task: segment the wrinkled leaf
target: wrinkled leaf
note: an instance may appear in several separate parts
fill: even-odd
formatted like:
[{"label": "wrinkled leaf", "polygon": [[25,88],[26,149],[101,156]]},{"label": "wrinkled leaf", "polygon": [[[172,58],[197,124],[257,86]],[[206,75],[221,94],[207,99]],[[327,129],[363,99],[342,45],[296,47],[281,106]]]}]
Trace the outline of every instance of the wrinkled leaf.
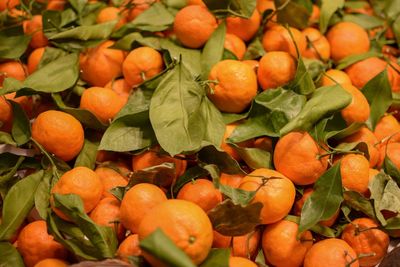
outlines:
[{"label": "wrinkled leaf", "polygon": [[103,40],[108,38],[112,32],[117,22],[115,21],[107,22],[89,26],[79,26],[72,29],[61,32],[51,36],[48,40],[79,40],[83,41],[94,40]]},{"label": "wrinkled leaf", "polygon": [[337,0],[333,1],[329,0],[321,0],[322,3],[320,11],[320,18],[319,25],[321,33],[325,33],[328,27],[329,23],[330,20],[333,14],[339,9],[343,8],[343,6],[345,2],[344,0]]},{"label": "wrinkled leaf", "polygon": [[378,57],[382,54],[372,51],[367,52],[362,54],[356,54],[348,56],[340,60],[335,68],[341,70],[346,68],[353,64],[371,57]]},{"label": "wrinkled leaf", "polygon": [[9,266],[16,267],[23,267],[25,266],[22,258],[20,253],[17,250],[11,243],[7,242],[0,242],[0,252],[1,266],[5,266],[5,267]]},{"label": "wrinkled leaf", "polygon": [[30,123],[28,118],[25,112],[19,104],[13,101],[9,101],[12,107],[13,111],[13,124],[11,133],[12,133],[13,138],[16,142],[18,145],[22,145],[26,143],[30,140],[31,134]]},{"label": "wrinkled leaf", "polygon": [[203,79],[207,80],[210,71],[212,67],[222,59],[224,51],[224,46],[226,31],[226,27],[225,23],[221,23],[208,40],[204,47],[201,55],[202,75]]},{"label": "wrinkled leaf", "polygon": [[362,212],[370,218],[375,220],[376,218],[373,205],[372,205],[371,201],[359,193],[354,191],[345,191],[344,194],[344,203],[346,204],[354,210]]},{"label": "wrinkled leaf", "polygon": [[29,43],[31,39],[31,36],[25,35],[12,36],[8,36],[4,35],[0,32],[0,58],[3,59],[17,59],[21,57],[25,52],[28,47]]},{"label": "wrinkled leaf", "polygon": [[265,50],[264,49],[261,41],[259,38],[255,38],[248,46],[243,58],[245,60],[257,59],[261,57],[265,54]]}]

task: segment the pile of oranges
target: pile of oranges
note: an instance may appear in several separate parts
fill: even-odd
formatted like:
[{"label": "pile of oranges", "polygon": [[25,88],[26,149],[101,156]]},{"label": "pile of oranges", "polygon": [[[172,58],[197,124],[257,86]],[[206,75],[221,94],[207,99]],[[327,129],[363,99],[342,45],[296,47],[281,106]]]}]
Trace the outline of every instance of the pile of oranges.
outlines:
[{"label": "pile of oranges", "polygon": [[[333,266],[340,267],[377,266],[387,254],[390,242],[400,236],[400,111],[399,9],[389,0],[372,6],[375,1],[343,1],[198,0],[0,0],[0,211],[0,266],[57,267],[92,261],[114,260],[113,266],[181,266],[254,267],[258,266],[305,267]],[[73,53],[77,60],[63,69],[56,66],[67,63]],[[330,100],[320,92],[330,91],[339,93]]]}]

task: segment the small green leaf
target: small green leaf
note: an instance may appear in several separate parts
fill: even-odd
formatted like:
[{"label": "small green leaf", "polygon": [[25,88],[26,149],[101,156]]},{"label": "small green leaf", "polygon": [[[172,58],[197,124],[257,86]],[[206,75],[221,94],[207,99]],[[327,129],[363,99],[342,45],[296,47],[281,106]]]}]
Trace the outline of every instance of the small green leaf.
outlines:
[{"label": "small green leaf", "polygon": [[154,232],[145,238],[140,242],[140,248],[165,263],[169,266],[180,267],[194,267],[196,266],[192,261],[181,249],[177,247],[171,239],[158,227]]},{"label": "small green leaf", "polygon": [[378,173],[374,178],[369,185],[369,189],[371,193],[371,195],[370,199],[372,199],[374,204],[374,208],[376,216],[380,223],[384,226],[386,225],[386,220],[382,214],[380,208],[380,204],[384,194],[385,187],[390,178],[391,177],[383,173]]},{"label": "small green leaf", "polygon": [[4,200],[2,212],[2,221],[0,225],[0,240],[8,240],[14,235],[17,230],[21,225],[31,210],[34,205],[34,196],[37,189],[40,183],[44,176],[44,171],[42,170],[30,175],[19,181],[10,189],[6,196]]},{"label": "small green leaf", "polygon": [[231,200],[233,204],[237,205],[241,205],[244,206],[249,204],[254,198],[257,192],[258,191],[249,191],[238,188],[234,188],[228,185],[220,184],[219,183],[218,189],[226,196]]},{"label": "small green leaf", "polygon": [[301,213],[301,217],[299,227],[299,232],[303,232],[308,229],[309,229],[321,221],[330,219],[338,210],[343,199],[342,181],[340,171],[340,162],[326,171],[316,182],[314,185],[314,191],[304,204]]},{"label": "small green leaf", "polygon": [[4,132],[0,131],[0,144],[7,144],[11,145],[16,146],[17,144],[9,133]]},{"label": "small green leaf", "polygon": [[134,32],[129,34],[128,34],[123,37],[119,40],[111,47],[110,48],[123,50],[127,51],[131,51],[133,49],[141,46],[145,46],[150,47],[154,49],[159,50],[161,49],[160,43],[160,39],[157,37],[144,37],[138,32]]},{"label": "small green leaf", "polygon": [[48,213],[48,209],[50,205],[50,197],[51,185],[53,178],[52,174],[48,172],[46,172],[35,193],[34,198],[35,207],[39,214],[42,219],[46,220],[47,218]]},{"label": "small green leaf", "polygon": [[[14,176],[25,159],[25,157],[21,156],[19,157],[17,157],[14,166],[11,165],[9,168],[4,168],[4,166],[2,166],[0,178],[0,188],[3,184],[4,185],[14,178]],[[6,156],[9,160],[14,157],[8,155],[6,153],[2,155]],[[10,161],[11,162],[14,163],[14,160]],[[0,159],[5,161],[7,161],[4,159]]]},{"label": "small green leaf", "polygon": [[257,148],[245,148],[232,144],[239,155],[241,159],[243,159],[249,167],[253,169],[264,168],[272,168],[272,158],[271,153],[265,150]]},{"label": "small green leaf", "polygon": [[222,249],[211,249],[206,259],[205,260],[199,267],[217,267],[215,266],[222,267],[229,267],[230,249],[224,248],[220,248]]},{"label": "small green leaf", "polygon": [[23,267],[25,266],[22,258],[19,252],[18,251],[11,243],[7,242],[0,242],[0,252],[1,266],[8,267],[6,266],[19,267]]},{"label": "small green leaf", "polygon": [[84,145],[77,158],[75,162],[74,167],[82,166],[87,167],[94,170],[95,166],[97,153],[98,144],[90,141],[87,139],[85,139]]},{"label": "small green leaf", "polygon": [[302,95],[309,95],[315,91],[315,86],[312,78],[310,74],[307,70],[302,58],[303,57],[299,57],[297,63],[297,68],[296,72],[295,77],[292,82],[288,85],[289,88],[295,92]]},{"label": "small green leaf", "polygon": [[203,0],[209,10],[214,13],[217,17],[222,18],[229,16],[236,16],[244,18],[250,18],[254,11],[256,7],[256,0],[221,0],[217,1],[209,0]]},{"label": "small green leaf", "polygon": [[321,33],[325,33],[328,27],[330,21],[334,13],[338,10],[342,8],[343,8],[345,1],[343,0],[337,0],[333,1],[329,0],[322,0],[322,3],[320,11],[320,20],[319,24]]},{"label": "small green leaf", "polygon": [[366,123],[368,127],[372,130],[374,130],[376,125],[387,110],[391,106],[392,102],[392,92],[390,84],[388,78],[388,74],[386,69],[380,73],[370,80],[368,82],[362,89],[361,91],[364,95],[368,101],[370,106],[370,116]]},{"label": "small green leaf", "polygon": [[261,40],[258,38],[254,38],[248,46],[243,58],[244,60],[248,60],[257,59],[261,57],[265,54],[265,50],[264,49]]},{"label": "small green leaf", "polygon": [[226,27],[225,22],[221,23],[208,40],[203,49],[201,56],[202,74],[202,79],[207,80],[210,71],[212,67],[222,59],[224,51],[224,46],[226,31]]},{"label": "small green leaf", "polygon": [[371,201],[359,193],[354,191],[345,191],[344,194],[344,203],[353,209],[357,211],[363,212],[366,215],[370,218],[376,220],[376,218],[373,205],[372,205]]},{"label": "small green leaf", "polygon": [[229,174],[236,174],[240,173],[245,174],[245,173],[241,168],[239,164],[229,155],[225,152],[219,151],[216,147],[212,146],[207,146],[202,149],[198,152],[198,156],[199,160],[205,163],[209,164],[213,164],[217,166],[220,170],[222,172]]},{"label": "small green leaf", "polygon": [[31,39],[31,36],[26,35],[12,36],[6,36],[1,33],[3,32],[0,32],[0,58],[3,59],[19,59],[25,52],[28,47],[29,43]]},{"label": "small green leaf", "polygon": [[9,101],[12,107],[13,111],[13,124],[11,133],[12,133],[13,138],[16,142],[18,145],[22,145],[26,143],[30,140],[31,134],[30,123],[28,118],[25,112],[18,103],[17,103],[13,101]]},{"label": "small green leaf", "polygon": [[352,65],[353,64],[366,59],[373,57],[378,57],[382,55],[382,54],[377,52],[371,51],[361,54],[357,54],[348,56],[340,60],[335,68],[341,70],[346,68]]},{"label": "small green leaf", "polygon": [[303,5],[305,1],[306,2],[311,3],[310,1],[306,0],[300,1],[302,0],[294,0],[290,1],[282,0],[274,0],[275,5],[277,12],[277,19],[279,23],[283,24],[287,24],[292,27],[300,29],[305,29],[308,25],[308,21],[311,15],[311,11],[307,9],[307,7]]},{"label": "small green leaf", "polygon": [[365,29],[371,29],[384,26],[384,20],[381,19],[375,16],[372,16],[364,14],[345,14],[343,18],[343,21],[356,23]]},{"label": "small green leaf", "polygon": [[390,175],[393,178],[400,184],[400,171],[390,158],[386,155],[384,159],[383,166],[383,168],[386,174]]},{"label": "small green leaf", "polygon": [[103,40],[108,38],[111,34],[117,22],[118,21],[110,21],[112,22],[107,22],[89,26],[79,26],[72,29],[68,30],[52,35],[48,40],[78,40],[82,41],[95,40]]}]

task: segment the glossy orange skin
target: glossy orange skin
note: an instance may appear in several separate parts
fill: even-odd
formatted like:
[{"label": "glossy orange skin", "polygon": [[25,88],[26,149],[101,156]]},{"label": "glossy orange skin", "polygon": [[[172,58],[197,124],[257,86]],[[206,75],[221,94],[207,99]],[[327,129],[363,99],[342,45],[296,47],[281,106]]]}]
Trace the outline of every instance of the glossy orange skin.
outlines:
[{"label": "glossy orange skin", "polygon": [[390,239],[388,235],[381,230],[377,229],[368,229],[379,227],[377,223],[369,218],[357,218],[350,223],[346,226],[342,233],[341,238],[349,244],[354,250],[358,254],[368,254],[375,253],[375,255],[373,256],[364,257],[359,259],[360,266],[374,266],[378,264],[387,253],[389,245]]},{"label": "glossy orange skin", "polygon": [[258,265],[244,257],[232,257],[232,255],[229,259],[229,267],[257,267]]},{"label": "glossy orange skin", "polygon": [[342,183],[344,187],[350,190],[358,192],[361,194],[365,194],[368,192],[369,176],[369,162],[363,155],[355,154],[347,154],[341,159],[341,163],[340,170],[342,179]]},{"label": "glossy orange skin", "polygon": [[328,41],[324,35],[318,30],[310,27],[303,30],[302,33],[312,44],[308,45],[306,50],[304,51],[302,55],[307,58],[313,59],[317,59],[327,61],[330,57],[330,45]]},{"label": "glossy orange skin", "polygon": [[[195,264],[200,264],[207,256],[212,246],[213,234],[211,222],[204,211],[198,206],[190,201],[171,199],[163,202],[149,211],[144,217],[139,227],[139,239],[142,240],[159,228],[180,248],[190,257]],[[145,255],[146,259],[152,258]]]},{"label": "glossy orange skin", "polygon": [[277,171],[278,171],[290,179],[296,184],[301,185],[306,185],[314,183],[326,170],[328,165],[328,158],[324,157],[318,158],[319,155],[324,154],[324,151],[311,136],[306,132],[292,132],[282,137],[281,137],[276,145],[274,153],[274,164]]},{"label": "glossy orange skin", "polygon": [[41,47],[36,49],[29,55],[27,65],[28,73],[31,74],[36,70],[45,51],[45,47]]},{"label": "glossy orange skin", "polygon": [[139,238],[138,234],[131,234],[122,241],[119,246],[117,252],[118,257],[123,260],[129,263],[128,258],[130,256],[140,256],[142,252],[139,246]]},{"label": "glossy orange skin", "polygon": [[42,260],[34,265],[34,267],[65,267],[69,266],[68,263],[62,260],[57,259],[53,258],[49,258]]},{"label": "glossy orange skin", "polygon": [[236,17],[228,17],[226,20],[227,33],[235,34],[237,36],[246,42],[250,40],[257,32],[260,26],[261,18],[260,13],[256,10],[254,10],[254,11],[250,18],[248,19]]},{"label": "glossy orange skin", "polygon": [[396,118],[392,115],[388,114],[381,118],[375,127],[374,132],[374,134],[378,140],[378,141],[393,142],[399,142],[400,140],[400,125]]},{"label": "glossy orange skin", "polygon": [[[338,266],[346,266],[354,259],[358,256],[351,246],[343,240],[334,238],[329,238],[315,243],[307,253],[305,257],[304,263],[303,267],[315,267]],[[358,261],[356,261],[349,266],[351,267],[358,267],[360,266]]]},{"label": "glossy orange skin", "polygon": [[237,35],[227,33],[225,37],[224,46],[224,48],[230,51],[240,60],[242,59],[246,51],[246,45],[243,40],[236,36]]},{"label": "glossy orange skin", "polygon": [[266,261],[274,266],[297,267],[301,267],[306,254],[313,244],[313,237],[311,231],[304,231],[298,238],[298,224],[287,220],[282,220],[272,224],[268,225],[265,229],[262,236],[262,247]]},{"label": "glossy orange skin", "polygon": [[20,2],[19,0],[3,0],[5,1],[0,1],[0,11],[5,11],[3,10],[9,9],[9,10],[14,8],[21,3]]},{"label": "glossy orange skin", "polygon": [[263,204],[260,216],[261,224],[267,224],[274,223],[284,218],[288,214],[291,209],[295,199],[295,188],[292,182],[282,174],[276,171],[262,168],[252,172],[247,176],[243,178],[239,188],[248,191],[254,191],[259,189],[256,194],[251,203],[259,202]]},{"label": "glossy orange skin", "polygon": [[128,55],[124,61],[122,66],[122,70],[126,83],[130,86],[135,86],[141,83],[145,80],[149,79],[153,77],[162,71],[164,66],[162,57],[160,53],[153,48],[145,47],[140,47],[131,51]]},{"label": "glossy orange skin", "polygon": [[270,28],[265,32],[262,41],[264,49],[268,52],[275,51],[282,51],[286,52],[290,54],[297,59],[298,56],[295,44],[296,43],[301,56],[307,48],[307,44],[305,36],[298,30],[295,28],[290,27],[289,29],[293,36],[293,40],[288,30],[284,26],[278,25]]},{"label": "glossy orange skin", "polygon": [[388,143],[381,146],[380,145],[379,152],[379,160],[377,165],[378,167],[382,167],[385,157],[388,157],[393,163],[396,167],[400,169],[400,143],[396,142],[397,143]]},{"label": "glossy orange skin", "polygon": [[48,40],[46,36],[44,35],[43,30],[42,16],[40,15],[35,15],[29,20],[24,21],[23,24],[23,28],[25,35],[31,35],[32,37],[30,44],[31,47],[34,48],[44,47],[48,45]]},{"label": "glossy orange skin", "polygon": [[118,186],[126,186],[128,183],[128,179],[123,176],[115,170],[110,168],[104,167],[99,167],[97,168],[96,168],[95,172],[98,176],[103,184],[104,190],[102,197],[105,198],[114,197],[110,192],[111,189]]},{"label": "glossy orange skin", "polygon": [[17,249],[21,254],[27,267],[33,267],[34,265],[42,260],[49,258],[66,259],[67,255],[67,250],[59,243],[55,241],[53,236],[49,235],[47,231],[47,225],[45,221],[39,220],[28,224],[22,229],[18,237],[17,244]]},{"label": "glossy orange skin", "polygon": [[252,68],[243,62],[232,60],[223,60],[213,66],[209,75],[209,80],[218,82],[215,84],[211,84],[212,92],[208,92],[208,96],[220,111],[234,113],[239,113],[245,110],[249,105],[257,93],[257,78]]},{"label": "glossy orange skin", "polygon": [[255,229],[257,230],[241,236],[226,236],[214,231],[212,248],[231,248],[231,256],[244,257],[249,257],[254,260],[257,255],[259,246],[261,239],[261,233],[259,229]]},{"label": "glossy orange skin", "polygon": [[259,66],[257,74],[259,84],[260,84],[263,90],[271,89],[279,87],[285,85],[291,81],[295,77],[297,66],[296,61],[289,53],[280,51],[273,51],[264,55],[259,62]]},{"label": "glossy orange skin", "polygon": [[232,175],[224,173],[221,173],[220,176],[220,183],[226,185],[230,186],[234,188],[238,188],[244,175],[240,174],[234,174]]},{"label": "glossy orange skin", "polygon": [[203,46],[217,27],[217,23],[216,19],[208,10],[205,6],[197,5],[189,5],[180,10],[176,15],[173,27],[176,36],[181,43],[185,46],[191,48],[199,48]]},{"label": "glossy orange skin", "polygon": [[[228,139],[235,129],[239,124],[235,123],[231,123],[233,124],[227,124],[225,130],[224,137],[223,135],[223,140],[220,147],[234,159],[237,161],[239,161],[241,160],[240,156],[236,150],[225,141]],[[251,147],[253,143],[253,140],[248,140],[238,143],[235,144],[239,146],[240,147]]]},{"label": "glossy orange skin", "polygon": [[338,61],[348,56],[352,55],[361,54],[369,51],[370,43],[368,35],[366,31],[360,26],[354,23],[350,22],[341,22],[334,25],[328,32],[326,36],[330,45],[331,49],[331,57],[334,61]]},{"label": "glossy orange skin", "polygon": [[343,71],[335,69],[331,69],[327,71],[326,71],[324,76],[322,77],[321,81],[321,85],[323,86],[327,86],[339,84],[352,84],[350,77]]},{"label": "glossy orange skin", "polygon": [[160,188],[155,185],[146,183],[142,183],[136,185],[129,189],[124,196],[121,203],[120,212],[120,216],[121,222],[125,228],[130,230],[133,233],[138,233],[140,224],[143,219],[149,211],[161,203],[167,201],[167,198],[165,194]]},{"label": "glossy orange skin", "polygon": [[118,29],[128,22],[126,16],[124,16],[120,14],[121,11],[122,10],[116,7],[109,6],[104,8],[98,13],[96,20],[96,23],[99,24],[99,23],[103,23],[111,21],[118,19],[118,21],[116,25],[115,24],[115,29]]},{"label": "glossy orange skin", "polygon": [[77,156],[83,146],[84,140],[84,133],[83,128],[80,122],[72,116],[60,111],[50,110],[40,113],[39,115],[32,124],[32,138],[36,140],[40,144],[49,152],[54,154],[61,159],[65,161],[69,161]]},{"label": "glossy orange skin", "polygon": [[[86,167],[75,167],[69,171],[65,172],[57,182],[51,190],[51,194],[60,194],[64,195],[69,194],[74,194],[78,195],[81,199],[83,203],[84,211],[88,213],[94,209],[100,201],[104,190],[103,186],[99,178],[95,172],[90,169]],[[54,200],[52,196],[50,203],[53,211],[60,217],[65,220],[70,220],[68,216],[64,214],[61,210],[55,207]]]},{"label": "glossy orange skin", "polygon": [[370,115],[370,107],[368,102],[365,96],[355,87],[349,84],[342,84],[342,88],[352,95],[352,100],[350,104],[344,108],[341,112],[342,116],[346,122],[349,126],[351,123],[359,122],[363,122],[367,121]]},{"label": "glossy orange skin", "polygon": [[125,79],[117,79],[106,84],[105,87],[106,88],[112,89],[115,92],[121,97],[122,97],[126,104],[126,102],[127,102],[131,92],[132,92],[133,88],[127,83]]},{"label": "glossy orange skin", "polygon": [[125,100],[121,97],[114,91],[108,88],[100,87],[90,87],[84,91],[81,97],[80,104],[80,108],[83,109],[88,110],[94,114],[100,121],[106,124],[110,122],[117,114],[122,108],[125,104]]},{"label": "glossy orange skin", "polygon": [[9,77],[22,81],[26,78],[27,74],[25,70],[25,66],[21,63],[17,61],[6,61],[8,62],[1,63],[0,66],[0,88],[2,87],[4,80],[5,79]]}]

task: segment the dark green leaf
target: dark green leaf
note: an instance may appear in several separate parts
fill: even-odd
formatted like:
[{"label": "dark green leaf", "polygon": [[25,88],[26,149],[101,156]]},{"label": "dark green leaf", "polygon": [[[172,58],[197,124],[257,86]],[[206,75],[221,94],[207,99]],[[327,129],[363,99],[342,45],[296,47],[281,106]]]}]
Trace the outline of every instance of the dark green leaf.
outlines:
[{"label": "dark green leaf", "polygon": [[225,60],[229,59],[234,60],[238,60],[237,56],[231,51],[225,48],[224,47],[223,52],[222,60]]},{"label": "dark green leaf", "polygon": [[222,59],[224,51],[224,46],[226,31],[226,27],[225,22],[221,23],[208,40],[203,49],[201,56],[202,74],[202,79],[207,80],[210,71],[212,67]]},{"label": "dark green leaf", "polygon": [[323,62],[317,59],[302,58],[303,61],[307,71],[312,79],[315,81],[316,81],[320,78],[322,74],[325,70],[326,66]]},{"label": "dark green leaf", "polygon": [[288,85],[289,88],[295,92],[302,95],[309,95],[315,91],[315,86],[312,78],[310,74],[307,70],[302,58],[300,57],[299,56],[297,64],[297,68],[294,80]]},{"label": "dark green leaf", "polygon": [[255,38],[247,47],[247,49],[243,58],[245,60],[257,59],[261,57],[265,54],[265,50],[264,49],[261,41],[259,38]]},{"label": "dark green leaf", "polygon": [[264,168],[272,168],[272,160],[271,153],[265,150],[257,148],[244,148],[231,144],[235,146],[235,149],[239,155],[241,159],[243,159],[249,167],[253,169]]},{"label": "dark green leaf", "polygon": [[26,143],[30,140],[31,134],[30,123],[28,118],[25,112],[18,103],[17,103],[13,101],[9,101],[12,107],[13,111],[13,124],[11,133],[12,133],[13,138],[16,142],[18,145],[22,145]]},{"label": "dark green leaf", "polygon": [[376,220],[376,218],[373,205],[372,205],[371,201],[359,193],[354,191],[345,191],[344,194],[344,203],[346,204],[354,210],[362,212],[370,218]]},{"label": "dark green leaf", "polygon": [[234,204],[232,200],[227,199],[208,212],[208,215],[213,225],[213,229],[223,235],[230,236],[239,236],[244,235],[253,231],[255,227],[261,223],[259,216],[262,208],[263,204],[259,202],[253,203],[246,206],[238,205]]},{"label": "dark green leaf", "polygon": [[92,169],[94,169],[95,166],[97,153],[98,143],[96,143],[92,142],[87,139],[85,139],[84,145],[77,158],[75,162],[74,167],[83,166]]},{"label": "dark green leaf", "polygon": [[340,60],[335,68],[341,70],[346,68],[352,65],[353,64],[371,57],[378,57],[382,55],[382,54],[377,52],[371,51],[361,54],[357,54],[348,56]]},{"label": "dark green leaf", "polygon": [[196,266],[192,261],[181,249],[177,247],[171,239],[159,228],[151,234],[142,240],[141,239],[140,245],[141,249],[154,256],[158,259],[165,263],[169,266],[180,267],[194,267]]},{"label": "dark green leaf", "polygon": [[161,49],[159,37],[144,37],[138,32],[134,32],[127,35],[126,35],[115,43],[111,48],[123,50],[130,51],[135,48],[142,46],[145,46],[150,47],[154,49],[159,50]]},{"label": "dark green leaf", "polygon": [[43,55],[40,60],[38,67],[38,69],[39,69],[53,61],[59,58],[67,55],[68,53],[61,49],[59,49],[51,47],[46,47]]},{"label": "dark green leaf", "polygon": [[300,29],[305,29],[308,25],[308,21],[310,17],[311,13],[307,8],[302,2],[311,2],[306,0],[307,1],[294,0],[290,1],[282,0],[274,0],[277,12],[277,19],[279,23],[283,24],[287,24],[292,27]]},{"label": "dark green leaf", "polygon": [[222,249],[212,249],[205,260],[199,267],[217,267],[215,266],[222,267],[229,267],[230,249],[224,248],[220,248]]},{"label": "dark green leaf", "polygon": [[343,153],[345,154],[351,152],[357,153],[361,153],[364,156],[369,160],[370,158],[368,147],[368,144],[364,142],[354,142],[350,143],[341,143],[333,149],[335,152],[339,153]]},{"label": "dark green leaf", "polygon": [[44,171],[41,170],[33,174],[26,177],[15,184],[9,191],[6,196],[4,200],[2,212],[2,222],[0,226],[0,240],[8,240],[14,235],[18,228],[19,228],[34,205],[34,196],[37,189],[40,183],[44,176]]},{"label": "dark green leaf", "polygon": [[384,171],[398,182],[399,185],[400,183],[400,171],[390,158],[386,155],[384,159],[383,166]]},{"label": "dark green leaf", "polygon": [[25,266],[23,260],[21,256],[15,247],[11,243],[7,242],[0,242],[0,252],[1,266],[8,267],[6,266],[15,267],[23,267]]},{"label": "dark green leaf", "polygon": [[325,33],[327,29],[332,16],[337,10],[343,8],[345,1],[343,0],[337,0],[333,1],[329,0],[321,0],[322,3],[320,11],[320,20],[319,24],[321,33]]},{"label": "dark green leaf", "polygon": [[112,228],[105,226],[100,226],[93,222],[90,218],[84,211],[83,204],[81,198],[77,195],[72,194],[64,195],[58,194],[54,194],[55,207],[59,208],[62,212],[68,216],[82,231],[90,241],[96,250],[96,255],[92,255],[99,259],[109,258],[113,257],[117,247],[117,240],[114,232]]},{"label": "dark green leaf", "polygon": [[352,98],[350,94],[344,90],[341,86],[337,85],[327,86],[319,88],[314,92],[310,99],[305,105],[299,114],[291,121],[284,127],[280,130],[280,134],[284,135],[294,130],[310,130],[317,121],[338,111],[347,106],[351,102]]},{"label": "dark green leaf", "polygon": [[370,105],[370,116],[366,123],[368,127],[372,130],[374,130],[376,125],[380,119],[385,113],[392,103],[392,93],[390,83],[389,83],[387,70],[383,71],[370,80],[368,82],[362,89],[361,91],[364,95],[368,101]]},{"label": "dark green leaf", "polygon": [[49,204],[50,206],[50,197],[51,185],[53,178],[52,174],[48,172],[46,172],[35,193],[34,198],[35,207],[39,214],[42,219],[46,220],[47,219]]},{"label": "dark green leaf", "polygon": [[21,57],[25,52],[28,46],[31,39],[31,36],[26,35],[12,36],[6,36],[1,34],[1,31],[0,33],[0,58],[3,59],[17,59]]},{"label": "dark green leaf", "polygon": [[256,7],[256,0],[222,0],[218,1],[210,0],[204,0],[203,2],[205,3],[208,9],[212,12],[218,17],[237,16],[245,18],[250,18],[253,13]]},{"label": "dark green leaf", "polygon": [[13,140],[12,136],[8,133],[0,131],[0,144],[7,144],[16,146],[17,145],[15,141]]},{"label": "dark green leaf", "polygon": [[331,218],[338,210],[343,199],[342,181],[340,171],[340,162],[334,165],[319,178],[314,185],[314,191],[304,204],[301,214],[301,218],[299,226],[299,232],[303,232],[317,224],[319,222]]},{"label": "dark green leaf", "polygon": [[[15,163],[13,167],[12,165],[8,168],[1,169],[0,182],[0,186],[4,185],[10,181],[14,176],[18,170],[22,163],[25,159],[25,157],[22,156],[18,157],[17,156]],[[8,159],[13,158],[13,157],[4,153],[3,155],[9,158]],[[14,163],[14,160],[11,161]],[[5,161],[7,160],[1,159]]]},{"label": "dark green leaf", "polygon": [[213,164],[217,166],[221,171],[225,173],[230,174],[244,173],[239,164],[229,155],[225,152],[220,151],[218,150],[213,146],[208,146],[203,148],[203,149],[199,151],[198,156],[199,160],[205,163],[209,164]]},{"label": "dark green leaf", "polygon": [[111,34],[117,22],[118,21],[110,21],[112,22],[107,22],[89,26],[79,26],[72,29],[68,30],[52,35],[48,40],[79,40],[83,41],[94,40],[103,40],[108,38]]}]

